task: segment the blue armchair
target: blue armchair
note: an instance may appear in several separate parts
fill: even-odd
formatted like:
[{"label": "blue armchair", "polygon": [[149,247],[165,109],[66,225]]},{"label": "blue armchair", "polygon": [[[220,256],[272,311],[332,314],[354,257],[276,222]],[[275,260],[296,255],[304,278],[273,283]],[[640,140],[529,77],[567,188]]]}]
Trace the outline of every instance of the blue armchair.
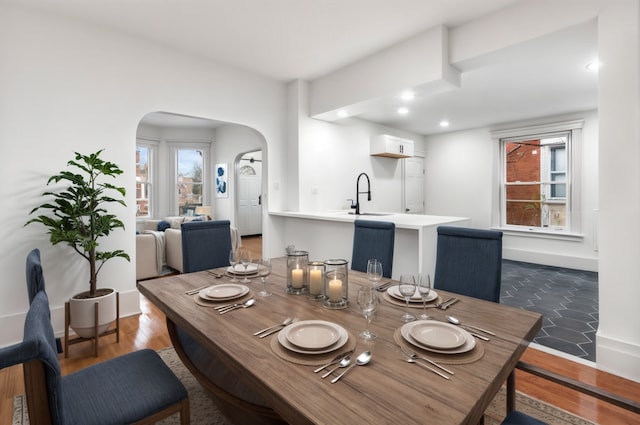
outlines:
[{"label": "blue armchair", "polygon": [[229,265],[229,253],[232,247],[230,228],[230,222],[227,220],[215,220],[209,221],[183,223],[181,227],[183,270],[184,273],[194,272],[203,270],[216,268]]},{"label": "blue armchair", "polygon": [[134,423],[152,423],[179,411],[182,425],[189,425],[190,419],[188,392],[180,381],[153,350],[141,350],[91,366],[63,377],[57,357],[47,295],[44,291],[38,291],[33,299],[25,321],[23,342],[0,349],[0,368],[23,364],[25,386],[30,423],[36,425],[42,424],[115,425]]},{"label": "blue armchair", "polygon": [[367,272],[367,264],[369,259],[376,259],[382,263],[383,269],[383,276],[387,278],[391,278],[393,265],[394,244],[395,236],[395,224],[391,222],[376,221],[370,220],[355,220],[354,225],[354,236],[352,252],[351,269],[363,272]]},{"label": "blue armchair", "polygon": [[502,261],[502,232],[496,231],[447,226],[438,227],[436,264],[434,280],[434,288],[495,302],[499,302],[500,292]]}]

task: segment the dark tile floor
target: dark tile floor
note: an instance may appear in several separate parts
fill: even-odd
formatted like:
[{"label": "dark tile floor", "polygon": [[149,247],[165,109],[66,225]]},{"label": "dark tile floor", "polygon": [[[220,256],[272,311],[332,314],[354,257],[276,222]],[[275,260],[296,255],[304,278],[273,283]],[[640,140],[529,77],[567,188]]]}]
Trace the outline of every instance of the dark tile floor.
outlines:
[{"label": "dark tile floor", "polygon": [[506,260],[503,260],[501,294],[501,303],[543,314],[542,328],[532,342],[590,361],[595,361],[595,336],[598,325],[598,273]]}]

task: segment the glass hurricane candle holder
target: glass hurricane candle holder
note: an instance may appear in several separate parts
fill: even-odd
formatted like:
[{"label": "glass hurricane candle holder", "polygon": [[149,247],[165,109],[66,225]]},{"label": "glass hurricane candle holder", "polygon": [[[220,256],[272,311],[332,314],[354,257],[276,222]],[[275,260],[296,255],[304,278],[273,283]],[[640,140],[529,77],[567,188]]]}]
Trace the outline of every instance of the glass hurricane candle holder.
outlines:
[{"label": "glass hurricane candle holder", "polygon": [[308,288],[308,251],[292,251],[287,254],[287,293],[298,295],[306,293]]},{"label": "glass hurricane candle holder", "polygon": [[309,271],[309,291],[308,299],[319,300],[324,299],[324,286],[325,266],[324,262],[313,261],[309,263],[308,269]]},{"label": "glass hurricane candle holder", "polygon": [[343,309],[348,307],[348,261],[341,259],[329,259],[324,262],[325,268],[324,291],[324,296],[323,307],[331,309]]}]

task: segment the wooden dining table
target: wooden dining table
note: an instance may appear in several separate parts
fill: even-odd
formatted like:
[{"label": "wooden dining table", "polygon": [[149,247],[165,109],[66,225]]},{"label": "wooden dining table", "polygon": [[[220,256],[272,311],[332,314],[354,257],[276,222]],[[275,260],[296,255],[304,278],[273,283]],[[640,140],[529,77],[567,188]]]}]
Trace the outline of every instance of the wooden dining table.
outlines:
[{"label": "wooden dining table", "polygon": [[[496,336],[484,334],[490,341],[475,339],[475,347],[472,352],[461,355],[431,353],[406,344],[400,333],[405,307],[381,291],[379,307],[369,327],[378,337],[369,343],[357,335],[365,328],[365,320],[357,307],[356,296],[358,287],[372,284],[365,273],[349,270],[348,279],[349,307],[342,309],[327,309],[321,300],[312,300],[306,295],[293,295],[286,292],[286,258],[272,259],[273,271],[268,278],[266,287],[273,294],[268,297],[257,296],[262,284],[258,277],[252,277],[247,296],[257,300],[253,306],[221,314],[210,305],[198,302],[197,295],[186,295],[187,290],[230,282],[231,278],[225,267],[214,270],[221,278],[207,270],[138,282],[139,291],[165,313],[168,321],[188,333],[225,367],[235,372],[245,385],[260,396],[286,422],[292,424],[477,424],[541,325],[541,315],[507,306],[437,290],[439,300],[456,296],[459,301],[446,310],[431,308],[426,311],[434,321],[446,322],[446,315],[453,315],[462,322],[492,331]],[[253,335],[256,331],[281,322],[288,317],[296,317],[299,321],[319,320],[341,325],[348,333],[350,343],[338,351],[321,355],[303,355],[288,352],[278,341],[278,332],[264,339]],[[313,371],[328,357],[344,351],[348,345],[354,347],[354,358],[363,351],[370,350],[373,356],[367,365],[355,367],[336,384]],[[401,350],[401,344],[433,360],[455,373],[448,380],[419,365],[406,362]],[[423,311],[412,303],[411,312],[418,315]]]}]

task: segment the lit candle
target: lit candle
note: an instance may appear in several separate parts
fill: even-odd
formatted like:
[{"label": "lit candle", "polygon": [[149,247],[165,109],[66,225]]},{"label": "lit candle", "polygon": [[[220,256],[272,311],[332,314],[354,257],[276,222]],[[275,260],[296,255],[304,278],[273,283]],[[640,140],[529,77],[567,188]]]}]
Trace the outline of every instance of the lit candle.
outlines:
[{"label": "lit candle", "polygon": [[303,284],[303,270],[299,268],[297,268],[292,270],[292,286],[297,289],[302,288]]},{"label": "lit candle", "polygon": [[317,269],[311,269],[310,272],[310,295],[316,295],[320,294],[322,286],[322,271]]},{"label": "lit candle", "polygon": [[342,301],[342,280],[334,279],[329,282],[328,293],[329,298],[330,302],[337,303]]}]

